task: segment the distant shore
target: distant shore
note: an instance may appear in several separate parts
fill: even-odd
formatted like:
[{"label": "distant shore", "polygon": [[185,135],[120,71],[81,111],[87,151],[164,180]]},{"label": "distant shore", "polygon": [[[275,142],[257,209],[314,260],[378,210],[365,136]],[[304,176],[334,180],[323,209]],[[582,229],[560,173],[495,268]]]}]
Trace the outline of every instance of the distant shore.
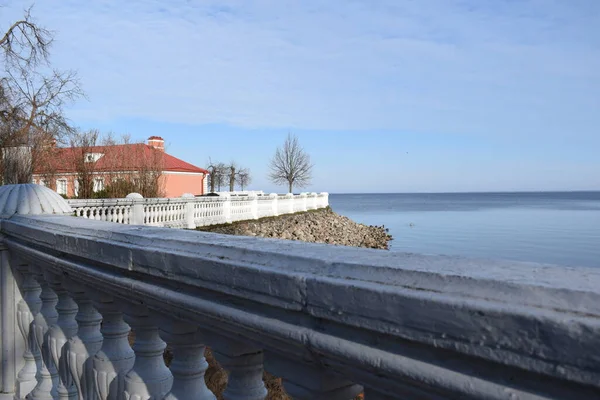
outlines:
[{"label": "distant shore", "polygon": [[242,221],[231,224],[197,228],[198,230],[233,235],[267,237],[308,242],[378,249],[388,249],[392,238],[384,227],[370,226],[360,224],[334,212],[329,208],[311,211],[266,218],[253,221]]}]

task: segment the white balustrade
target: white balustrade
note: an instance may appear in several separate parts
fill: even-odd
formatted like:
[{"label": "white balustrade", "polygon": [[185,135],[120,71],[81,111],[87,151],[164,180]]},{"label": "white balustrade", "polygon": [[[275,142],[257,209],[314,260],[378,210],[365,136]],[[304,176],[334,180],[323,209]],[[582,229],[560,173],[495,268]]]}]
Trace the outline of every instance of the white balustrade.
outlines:
[{"label": "white balustrade", "polygon": [[75,216],[93,220],[113,222],[124,224],[144,225],[160,227],[181,228],[193,229],[202,226],[207,226],[288,214],[328,207],[328,199],[326,194],[311,193],[298,195],[280,195],[272,194],[266,195],[261,192],[237,192],[233,194],[224,193],[219,196],[209,197],[195,197],[191,195],[185,195],[180,198],[171,198],[144,199],[140,194],[130,194],[124,199],[67,200],[72,207]]},{"label": "white balustrade", "polygon": [[144,306],[127,304],[125,307],[126,311],[126,318],[136,335],[133,347],[135,358],[134,364],[125,376],[125,382],[124,391],[126,399],[163,399],[171,389],[173,378],[170,371],[166,366],[163,360],[163,355],[166,344],[161,340],[157,326],[151,317],[148,309]]},{"label": "white balustrade", "polygon": [[276,216],[276,210],[277,195],[270,194],[272,195],[265,195],[257,196],[256,200],[257,202],[257,217],[260,218],[267,217]]},{"label": "white balustrade", "polygon": [[102,348],[103,338],[100,328],[102,317],[95,308],[92,301],[87,295],[85,287],[84,287],[65,277],[65,286],[72,296],[78,307],[78,312],[75,318],[78,325],[78,333],[70,338],[67,356],[69,370],[73,377],[79,399],[93,399],[95,395],[95,380],[93,366],[93,357]]},{"label": "white balustrade", "polygon": [[294,195],[290,194],[288,194],[284,195],[278,196],[277,203],[278,208],[277,209],[277,215],[289,214],[294,213]]},{"label": "white balustrade", "polygon": [[162,317],[161,330],[161,335],[165,340],[171,346],[173,358],[170,368],[173,376],[172,388],[165,398],[167,400],[216,400],[216,398],[206,385],[204,377],[208,364],[204,356],[205,346],[200,336],[198,327],[193,325],[182,322],[174,321],[167,317]]},{"label": "white balustrade", "polygon": [[[121,399],[216,400],[203,379],[207,366],[203,353],[207,344],[230,375],[223,397],[228,400],[261,400],[268,395],[262,380],[263,369],[280,378],[292,399],[350,400],[363,391],[366,400],[393,399],[595,399],[600,391],[600,362],[596,354],[600,340],[600,270],[410,254],[258,238],[216,235],[180,229],[140,226],[135,229],[114,222],[74,217],[66,202],[42,189],[15,190],[0,186],[0,244],[1,310],[0,399]],[[139,199],[147,210],[149,220],[175,223],[182,215],[195,218],[211,209],[207,204],[182,211],[180,199],[147,204]],[[240,200],[221,199],[220,216],[226,220],[245,213],[261,214],[260,196],[240,196]],[[173,358],[168,368],[162,358],[166,343],[171,347]],[[277,195],[277,201],[293,205],[298,197]],[[310,209],[310,193],[300,198]],[[129,343],[130,324],[135,338],[132,349]],[[315,202],[327,201],[327,194],[318,194]]]},{"label": "white balustrade", "polygon": [[16,269],[20,272],[23,279],[21,286],[22,299],[19,302],[17,308],[17,321],[20,332],[22,336],[25,349],[23,355],[24,365],[17,375],[15,393],[15,399],[23,399],[33,390],[37,383],[36,377],[36,373],[41,362],[41,354],[35,340],[35,332],[31,328],[34,317],[40,312],[42,303],[40,298],[41,288],[29,270],[28,264],[22,264],[14,260]]}]

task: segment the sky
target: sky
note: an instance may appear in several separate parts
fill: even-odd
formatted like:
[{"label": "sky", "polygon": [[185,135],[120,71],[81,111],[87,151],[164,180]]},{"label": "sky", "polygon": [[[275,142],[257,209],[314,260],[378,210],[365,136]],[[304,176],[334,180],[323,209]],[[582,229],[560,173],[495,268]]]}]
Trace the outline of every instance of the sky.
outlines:
[{"label": "sky", "polygon": [[[195,0],[37,0],[32,12],[37,22],[56,32],[51,59],[56,68],[77,70],[87,97],[67,106],[66,113],[74,126],[130,136],[141,141],[155,134],[164,137],[168,153],[199,166],[207,166],[208,160],[239,163],[253,172],[251,188],[268,192],[285,192],[267,180],[269,160],[289,132],[296,135],[314,163],[313,179],[306,191],[341,193],[580,190],[600,190],[600,0]],[[32,1],[0,0],[0,29],[5,30]]]}]

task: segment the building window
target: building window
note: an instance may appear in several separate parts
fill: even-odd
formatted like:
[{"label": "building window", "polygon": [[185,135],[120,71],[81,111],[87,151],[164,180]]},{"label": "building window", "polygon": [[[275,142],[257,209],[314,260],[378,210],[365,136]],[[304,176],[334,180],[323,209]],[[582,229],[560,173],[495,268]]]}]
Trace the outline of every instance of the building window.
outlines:
[{"label": "building window", "polygon": [[67,193],[67,180],[65,179],[58,179],[56,182],[57,189],[57,193],[61,194],[62,195],[66,195]]},{"label": "building window", "polygon": [[93,191],[96,192],[100,191],[104,189],[104,182],[103,178],[95,178],[94,180]]},{"label": "building window", "polygon": [[42,186],[47,186],[46,183],[47,182],[43,179],[40,179],[39,184]]},{"label": "building window", "polygon": [[79,180],[76,178],[74,181],[74,194],[77,198],[79,195]]}]

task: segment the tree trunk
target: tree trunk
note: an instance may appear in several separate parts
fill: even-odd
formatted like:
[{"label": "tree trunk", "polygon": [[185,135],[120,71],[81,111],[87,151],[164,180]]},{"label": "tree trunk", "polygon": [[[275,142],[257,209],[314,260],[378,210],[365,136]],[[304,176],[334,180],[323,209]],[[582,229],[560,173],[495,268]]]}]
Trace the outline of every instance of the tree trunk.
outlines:
[{"label": "tree trunk", "polygon": [[230,192],[233,192],[235,189],[235,168],[233,167],[231,167],[230,174],[230,178],[229,187]]},{"label": "tree trunk", "polygon": [[3,184],[12,184],[31,183],[32,177],[32,160],[31,147],[27,146],[17,146],[13,147],[7,147],[3,149],[2,153],[4,168]]},{"label": "tree trunk", "polygon": [[215,177],[214,173],[210,175],[210,192],[213,193],[215,192]]},{"label": "tree trunk", "polygon": [[289,192],[287,193],[293,193],[293,183],[291,182],[289,182]]}]

